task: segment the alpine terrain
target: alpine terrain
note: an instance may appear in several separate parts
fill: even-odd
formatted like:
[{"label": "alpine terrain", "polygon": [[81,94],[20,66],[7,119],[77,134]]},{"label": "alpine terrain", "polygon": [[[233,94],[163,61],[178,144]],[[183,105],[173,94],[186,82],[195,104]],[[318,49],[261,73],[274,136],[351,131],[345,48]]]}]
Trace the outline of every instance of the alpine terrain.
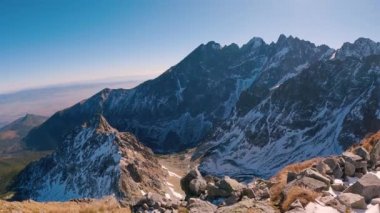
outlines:
[{"label": "alpine terrain", "polygon": [[17,177],[13,185],[12,189],[15,193],[13,199],[19,200],[30,199],[38,201],[66,201],[77,198],[101,198],[107,196],[114,195],[117,199],[129,204],[136,203],[145,193],[152,192],[163,194],[166,190],[165,182],[168,172],[162,168],[149,149],[140,144],[132,134],[119,132],[110,126],[102,116],[98,115],[74,129],[59,146],[56,151],[38,161],[29,164]]},{"label": "alpine terrain", "polygon": [[[74,129],[100,113],[112,127],[121,132],[131,132],[144,144],[157,153],[171,153],[194,147],[198,147],[192,159],[200,159],[200,172],[219,176],[228,175],[234,177],[270,177],[286,164],[314,157],[341,153],[345,149],[368,134],[380,130],[380,55],[380,44],[361,37],[353,43],[346,43],[340,48],[336,50],[325,45],[317,46],[313,43],[289,36],[281,35],[276,42],[268,44],[259,38],[254,38],[241,47],[235,44],[223,46],[214,42],[202,44],[180,62],[155,79],[146,82],[132,89],[104,90],[90,98],[55,114],[39,127],[31,131],[25,139],[25,144],[32,149],[44,150],[64,146],[74,139],[67,137]],[[59,158],[58,152],[54,158]]]}]

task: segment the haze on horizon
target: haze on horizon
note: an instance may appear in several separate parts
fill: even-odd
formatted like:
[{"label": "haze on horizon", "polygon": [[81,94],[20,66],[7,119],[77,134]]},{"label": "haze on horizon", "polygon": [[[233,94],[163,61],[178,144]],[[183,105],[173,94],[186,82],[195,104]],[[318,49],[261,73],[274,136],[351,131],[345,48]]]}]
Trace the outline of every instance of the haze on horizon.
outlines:
[{"label": "haze on horizon", "polygon": [[261,37],[267,42],[275,41],[280,34],[291,35],[320,44],[326,44],[337,49],[346,41],[353,41],[360,37],[367,37],[380,42],[380,28],[376,28],[380,19],[380,2],[376,0],[361,1],[351,0],[321,0],[317,1],[309,0],[249,0],[229,1],[225,0],[161,1],[138,0],[122,1],[116,0],[102,1],[70,0],[66,1],[22,0],[18,1],[0,1],[0,93],[34,87],[56,84],[112,78],[120,76],[153,76],[163,72],[177,63],[200,44],[213,40],[222,44],[236,43],[242,45],[255,36]]}]

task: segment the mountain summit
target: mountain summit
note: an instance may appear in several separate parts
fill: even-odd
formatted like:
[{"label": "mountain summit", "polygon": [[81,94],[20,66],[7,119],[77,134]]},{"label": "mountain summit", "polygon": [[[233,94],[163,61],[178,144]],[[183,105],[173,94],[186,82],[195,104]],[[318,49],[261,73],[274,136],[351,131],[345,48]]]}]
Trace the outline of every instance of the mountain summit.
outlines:
[{"label": "mountain summit", "polygon": [[137,140],[132,134],[126,133],[121,133],[109,125],[102,115],[97,115],[92,119],[75,128],[72,133],[67,135],[65,139],[54,153],[28,165],[18,176],[13,186],[16,193],[14,198],[19,200],[30,199],[38,201],[66,201],[71,199],[88,197],[93,198],[100,198],[110,195],[114,195],[119,199],[129,204],[135,204],[144,193],[152,192],[164,194],[167,171],[162,169],[161,166],[153,156],[151,151],[140,143]]}]

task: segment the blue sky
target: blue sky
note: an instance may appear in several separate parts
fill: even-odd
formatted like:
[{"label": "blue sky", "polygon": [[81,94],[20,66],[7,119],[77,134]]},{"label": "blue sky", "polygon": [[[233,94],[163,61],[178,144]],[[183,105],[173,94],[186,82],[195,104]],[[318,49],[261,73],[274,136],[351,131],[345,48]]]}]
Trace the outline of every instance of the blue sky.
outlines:
[{"label": "blue sky", "polygon": [[0,93],[26,88],[79,81],[85,81],[124,76],[156,76],[177,63],[198,45],[213,40],[223,44],[237,43],[241,45],[254,36],[262,37],[266,42],[275,41],[281,33],[296,36],[320,44],[324,43],[337,49],[344,41],[353,41],[359,37],[367,37],[380,42],[380,1],[376,0],[359,1],[355,0],[210,0],[101,0],[94,1],[84,0],[0,0]]}]

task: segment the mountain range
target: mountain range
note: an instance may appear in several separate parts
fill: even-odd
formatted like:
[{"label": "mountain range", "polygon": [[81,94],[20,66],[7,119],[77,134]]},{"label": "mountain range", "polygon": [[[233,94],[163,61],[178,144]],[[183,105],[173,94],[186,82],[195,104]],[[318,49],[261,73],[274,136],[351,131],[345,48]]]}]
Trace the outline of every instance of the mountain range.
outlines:
[{"label": "mountain range", "polygon": [[[199,162],[199,169],[203,174],[248,179],[255,177],[269,178],[286,165],[314,157],[338,154],[367,135],[380,130],[380,44],[361,37],[353,43],[346,43],[336,50],[324,45],[317,46],[311,42],[290,36],[281,35],[277,41],[267,44],[260,38],[254,38],[241,47],[235,44],[224,46],[214,42],[202,44],[181,61],[154,80],[147,81],[132,89],[105,89],[80,103],[56,113],[41,125],[31,130],[22,142],[30,150],[56,150],[53,154],[29,165],[18,177],[13,186],[19,199],[33,198],[39,200],[66,200],[79,197],[98,197],[113,194],[132,203],[136,202],[134,195],[149,189],[156,192],[167,186],[153,185],[158,182],[165,182],[167,175],[152,156],[149,147],[156,153],[174,153],[196,147],[192,157],[193,161]],[[126,177],[134,190],[124,190],[121,176]],[[148,172],[150,167],[155,176]],[[141,166],[140,161],[148,163]],[[108,182],[103,179],[108,175]],[[123,159],[129,163],[124,164]]]}]

